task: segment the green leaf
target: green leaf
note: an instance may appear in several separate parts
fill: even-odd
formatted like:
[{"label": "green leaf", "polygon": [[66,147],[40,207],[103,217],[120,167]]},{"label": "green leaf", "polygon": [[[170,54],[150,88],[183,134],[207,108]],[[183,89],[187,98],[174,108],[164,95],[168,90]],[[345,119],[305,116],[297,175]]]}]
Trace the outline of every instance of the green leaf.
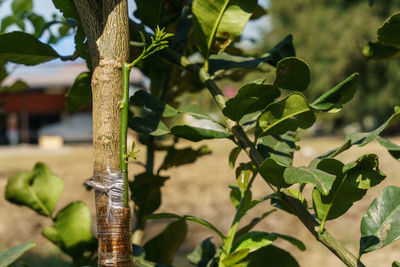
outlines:
[{"label": "green leaf", "polygon": [[281,100],[268,105],[258,119],[258,129],[262,136],[267,135],[277,135],[286,133],[288,131],[295,131],[299,127],[303,129],[311,127],[315,121],[315,114],[310,108],[307,101],[304,96],[299,93],[294,93]]},{"label": "green leaf", "polygon": [[186,125],[176,125],[171,128],[171,134],[191,141],[196,142],[207,139],[211,139],[230,138],[232,137],[232,134],[226,131],[222,131],[203,128]]},{"label": "green leaf", "polygon": [[302,91],[306,90],[310,81],[310,70],[307,64],[303,61],[295,57],[288,57],[279,61],[276,68],[276,76],[274,84],[276,86],[284,89],[298,91]]},{"label": "green leaf", "polygon": [[400,49],[392,46],[381,44],[383,43],[377,42],[368,42],[366,46],[363,49],[363,53],[366,58],[370,60],[371,60],[394,59],[399,57],[400,55]]},{"label": "green leaf", "polygon": [[186,236],[187,231],[187,227],[186,223],[184,219],[180,219],[171,223],[158,235],[147,242],[144,246],[146,254],[145,259],[151,261],[156,262],[162,264],[171,264],[173,260],[175,254],[180,246],[184,240]]},{"label": "green leaf", "polygon": [[217,54],[223,51],[236,37],[240,36],[247,22],[250,18],[257,5],[257,0],[229,0],[213,1],[213,2],[206,0],[193,0],[192,10],[194,17],[194,26],[193,30],[194,38],[202,55],[207,58],[209,54],[213,53]]},{"label": "green leaf", "polygon": [[76,112],[90,105],[92,99],[91,84],[91,72],[84,72],[79,74],[75,80],[73,84],[66,93],[66,107],[69,112]]},{"label": "green leaf", "polygon": [[241,163],[237,169],[236,170],[236,180],[240,190],[243,192],[247,189],[248,184],[251,177],[257,173],[257,171],[252,163]]},{"label": "green leaf", "polygon": [[132,192],[132,199],[137,207],[137,209],[135,209],[135,213],[140,221],[145,215],[150,214],[159,208],[161,201],[161,188],[169,177],[159,176],[147,172],[136,175],[134,181],[129,183],[130,188]]},{"label": "green leaf", "polygon": [[32,242],[28,242],[11,248],[0,253],[0,266],[5,267],[16,261],[23,253],[32,248],[36,246],[36,244]]},{"label": "green leaf", "polygon": [[80,18],[74,3],[74,1],[56,0],[52,0],[55,7],[62,13],[65,18],[73,18],[79,20],[80,20]]},{"label": "green leaf", "polygon": [[399,219],[400,213],[400,187],[388,186],[382,191],[381,195],[374,200],[369,207],[366,214],[362,219],[361,226],[360,255],[386,246],[394,242],[400,238],[400,223]]},{"label": "green leaf", "polygon": [[19,93],[25,91],[29,89],[29,86],[24,82],[20,80],[15,81],[13,84],[9,86],[5,86],[0,88],[0,94],[7,93]]},{"label": "green leaf", "polygon": [[283,176],[285,170],[287,166],[284,165],[271,158],[266,158],[262,163],[260,167],[260,172],[264,180],[269,183],[280,188],[282,188],[290,186],[289,184],[285,183]]},{"label": "green leaf", "polygon": [[32,35],[22,32],[12,32],[0,34],[0,60],[3,60],[26,65],[35,65],[49,61],[60,57],[60,55],[50,46],[41,42],[36,38]]},{"label": "green leaf", "polygon": [[206,155],[211,154],[211,150],[205,145],[204,145],[199,148],[200,149],[195,150],[189,147],[188,148],[180,149],[176,149],[172,146],[168,151],[166,157],[165,156],[164,161],[160,167],[159,170],[166,170],[170,168],[175,167],[186,164],[189,164],[194,162],[200,157]]},{"label": "green leaf", "polygon": [[140,19],[143,23],[151,28],[155,28],[157,26],[161,27],[165,27],[175,20],[179,18],[183,6],[186,2],[182,0],[135,0],[137,9],[134,14],[136,18]]},{"label": "green leaf", "polygon": [[267,84],[263,84],[264,79],[260,79],[247,84],[240,88],[236,96],[228,100],[224,109],[223,110],[224,115],[235,121],[239,121],[244,115],[258,111],[264,109],[267,105],[271,103],[280,96],[280,91],[276,87]]},{"label": "green leaf", "polygon": [[239,154],[240,154],[241,150],[242,150],[241,147],[236,147],[232,149],[229,155],[229,164],[230,168],[234,169],[235,163]]},{"label": "green leaf", "polygon": [[54,225],[43,229],[42,234],[51,241],[57,245],[66,253],[74,258],[82,256],[85,251],[91,251],[95,250],[97,246],[96,241],[91,231],[91,216],[89,208],[82,202],[78,201],[71,203],[57,213],[57,215],[54,221]]},{"label": "green leaf", "polygon": [[322,160],[317,164],[317,168],[336,176],[335,181],[329,194],[324,197],[318,190],[314,190],[312,193],[314,207],[317,217],[321,220],[325,219],[330,220],[337,218],[344,214],[353,204],[355,202],[363,198],[369,188],[378,184],[386,177],[379,169],[379,165],[377,156],[373,154],[368,154],[359,158],[355,161],[345,165],[341,162],[335,159],[330,158]]},{"label": "green leaf", "polygon": [[296,147],[297,134],[294,132],[288,132],[283,135],[279,136],[274,136],[270,135],[259,138],[257,142],[257,149],[261,154],[265,158],[271,158],[280,164],[284,166],[288,166],[292,165],[293,158]]},{"label": "green leaf", "polygon": [[400,48],[400,12],[397,12],[390,16],[386,22],[378,29],[378,40],[385,45],[388,45]]},{"label": "green leaf", "polygon": [[50,171],[50,170],[44,163],[37,163],[32,171],[24,171],[17,173],[10,177],[6,186],[5,196],[7,200],[15,204],[28,206],[42,215],[51,217],[57,203],[63,191],[63,180]]},{"label": "green leaf", "polygon": [[398,261],[394,261],[392,264],[392,267],[400,267],[400,263]]},{"label": "green leaf", "polygon": [[275,235],[275,236],[285,240],[289,242],[293,245],[297,247],[299,250],[304,251],[306,250],[306,248],[303,242],[291,236],[275,233],[271,233],[271,235]]},{"label": "green leaf", "polygon": [[132,103],[142,107],[146,107],[146,108],[151,110],[155,115],[157,117],[172,117],[179,113],[178,112],[178,111],[172,107],[155,97],[143,90],[139,90],[129,99]]},{"label": "green leaf", "polygon": [[14,14],[19,14],[28,12],[32,10],[33,4],[32,5],[32,0],[13,0],[13,2],[11,6],[12,10]]},{"label": "green leaf", "polygon": [[247,57],[243,56],[234,56],[224,53],[217,55],[211,55],[209,59],[209,71],[210,75],[214,75],[217,72],[221,70],[228,70],[238,68],[252,69],[261,68],[265,62],[275,67],[278,62],[282,59],[286,57],[290,57],[295,56],[295,51],[292,42],[292,35],[289,35],[281,41],[276,45],[266,54],[258,58]]},{"label": "green leaf", "polygon": [[269,266],[290,267],[299,267],[299,265],[295,259],[290,253],[275,246],[271,245],[262,248],[256,251],[251,253],[243,260],[239,262],[239,266],[244,267],[265,267],[267,262]]},{"label": "green leaf", "polygon": [[195,250],[188,255],[187,258],[190,263],[198,267],[207,267],[207,265],[213,258],[216,253],[216,249],[215,245],[211,242],[211,238],[208,238],[204,240],[195,248]]},{"label": "green leaf", "polygon": [[170,133],[170,132],[167,126],[161,121],[156,117],[152,115],[148,115],[145,117],[134,117],[129,119],[128,121],[128,125],[131,129],[143,134],[149,134],[155,136],[161,136]]},{"label": "green leaf", "polygon": [[286,183],[290,184],[301,183],[310,183],[315,185],[318,191],[325,195],[329,194],[329,192],[335,179],[335,176],[321,170],[307,167],[296,167],[290,166],[285,169],[284,174],[284,178]]},{"label": "green leaf", "polygon": [[179,112],[188,114],[198,119],[204,119],[213,121],[213,117],[212,119],[207,113],[202,110],[201,106],[197,105],[189,105],[179,109]]},{"label": "green leaf", "polygon": [[146,216],[145,219],[182,219],[191,221],[202,225],[210,229],[216,233],[224,240],[224,236],[221,231],[220,231],[213,225],[207,221],[203,219],[199,218],[189,215],[179,215],[171,213],[159,213],[157,214],[151,214]]},{"label": "green leaf", "polygon": [[400,160],[400,146],[397,145],[388,140],[383,138],[379,136],[377,136],[376,139],[377,142],[388,150],[388,151],[395,159]]},{"label": "green leaf", "polygon": [[277,237],[276,235],[271,234],[263,232],[259,232],[255,231],[253,232],[249,232],[236,239],[232,246],[232,251],[242,250],[245,249],[249,249],[249,253],[257,250],[263,247],[270,245]]},{"label": "green leaf", "polygon": [[373,131],[364,133],[352,133],[347,135],[345,139],[345,143],[340,147],[332,150],[316,158],[321,159],[329,157],[334,157],[347,150],[354,145],[362,146],[366,145],[377,138],[380,133],[386,129],[392,126],[400,124],[400,112],[395,110],[395,114],[394,114],[384,123],[379,127]]},{"label": "green leaf", "polygon": [[222,260],[223,266],[233,266],[238,262],[243,259],[249,254],[250,250],[248,248],[244,248],[246,249],[237,250],[231,253],[224,258]]},{"label": "green leaf", "polygon": [[310,106],[317,110],[335,112],[340,110],[344,104],[352,99],[357,89],[357,84],[359,73],[354,73],[339,84],[335,87],[324,94],[314,101]]}]

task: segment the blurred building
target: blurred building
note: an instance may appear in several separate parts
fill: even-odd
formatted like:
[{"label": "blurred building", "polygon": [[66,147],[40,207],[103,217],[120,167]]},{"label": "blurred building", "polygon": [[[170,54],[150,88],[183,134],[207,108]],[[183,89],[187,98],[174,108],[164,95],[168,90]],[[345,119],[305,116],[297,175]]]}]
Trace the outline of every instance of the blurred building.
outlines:
[{"label": "blurred building", "polygon": [[[33,67],[18,66],[6,79],[1,86],[11,85],[20,80],[28,84],[28,89],[21,92],[7,93],[0,94],[0,132],[0,144],[38,143],[39,139],[44,136],[49,137],[49,140],[60,142],[89,142],[92,138],[92,129],[91,108],[89,107],[79,113],[71,114],[66,111],[65,106],[65,94],[76,78],[81,73],[87,71],[85,62],[69,63],[55,62],[57,63],[48,63]],[[131,82],[137,86],[142,86],[143,76],[138,70],[132,70],[131,75]]]}]

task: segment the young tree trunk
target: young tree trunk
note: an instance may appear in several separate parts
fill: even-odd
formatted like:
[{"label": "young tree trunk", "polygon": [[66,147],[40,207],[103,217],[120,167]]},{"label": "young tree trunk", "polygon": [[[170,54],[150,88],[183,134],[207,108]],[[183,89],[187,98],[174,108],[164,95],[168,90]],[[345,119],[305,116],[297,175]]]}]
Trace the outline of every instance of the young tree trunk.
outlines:
[{"label": "young tree trunk", "polygon": [[129,206],[123,204],[121,182],[122,176],[119,169],[120,162],[119,157],[120,122],[119,102],[121,98],[123,85],[122,76],[122,63],[128,61],[129,51],[128,9],[126,0],[74,0],[79,13],[84,30],[88,40],[92,62],[92,70],[93,120],[94,173],[92,180],[95,187],[97,224],[99,245],[98,250],[98,266],[132,266],[131,236],[130,221],[130,211]]}]

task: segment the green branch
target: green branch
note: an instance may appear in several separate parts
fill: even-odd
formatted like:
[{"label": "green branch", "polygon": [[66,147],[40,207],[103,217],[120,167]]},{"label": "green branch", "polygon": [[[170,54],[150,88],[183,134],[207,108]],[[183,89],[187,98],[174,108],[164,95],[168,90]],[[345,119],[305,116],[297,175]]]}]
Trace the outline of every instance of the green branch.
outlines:
[{"label": "green branch", "polygon": [[[320,232],[320,225],[310,213],[303,206],[298,203],[297,199],[288,198],[285,194],[279,194],[282,200],[291,208],[294,213],[306,227],[314,237],[324,245],[343,262],[348,266],[355,267],[360,267],[365,265],[339,242],[326,231]],[[208,89],[214,98],[217,104],[221,110],[225,107],[226,99],[223,95],[221,90],[208,73],[197,65],[192,63],[185,57],[170,49],[165,49],[164,52],[170,60],[184,68],[194,72]],[[239,144],[255,165],[259,171],[264,158],[257,150],[244,131],[242,127],[225,116],[227,127],[232,133]],[[275,192],[278,190],[268,183],[267,183]]]}]

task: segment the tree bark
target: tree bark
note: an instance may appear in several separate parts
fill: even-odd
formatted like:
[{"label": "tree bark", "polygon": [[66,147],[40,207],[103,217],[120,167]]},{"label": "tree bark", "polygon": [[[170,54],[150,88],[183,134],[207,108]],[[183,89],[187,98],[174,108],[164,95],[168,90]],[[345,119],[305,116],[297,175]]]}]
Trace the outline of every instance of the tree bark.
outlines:
[{"label": "tree bark", "polygon": [[121,98],[123,85],[122,76],[122,63],[127,61],[129,56],[129,42],[128,9],[126,0],[74,0],[88,41],[92,63],[92,70],[93,122],[94,172],[92,183],[95,190],[97,224],[99,245],[98,250],[98,266],[133,266],[131,244],[130,210],[128,205],[124,205],[120,187],[122,176],[120,170],[119,150],[120,142],[120,121],[119,102]]}]

